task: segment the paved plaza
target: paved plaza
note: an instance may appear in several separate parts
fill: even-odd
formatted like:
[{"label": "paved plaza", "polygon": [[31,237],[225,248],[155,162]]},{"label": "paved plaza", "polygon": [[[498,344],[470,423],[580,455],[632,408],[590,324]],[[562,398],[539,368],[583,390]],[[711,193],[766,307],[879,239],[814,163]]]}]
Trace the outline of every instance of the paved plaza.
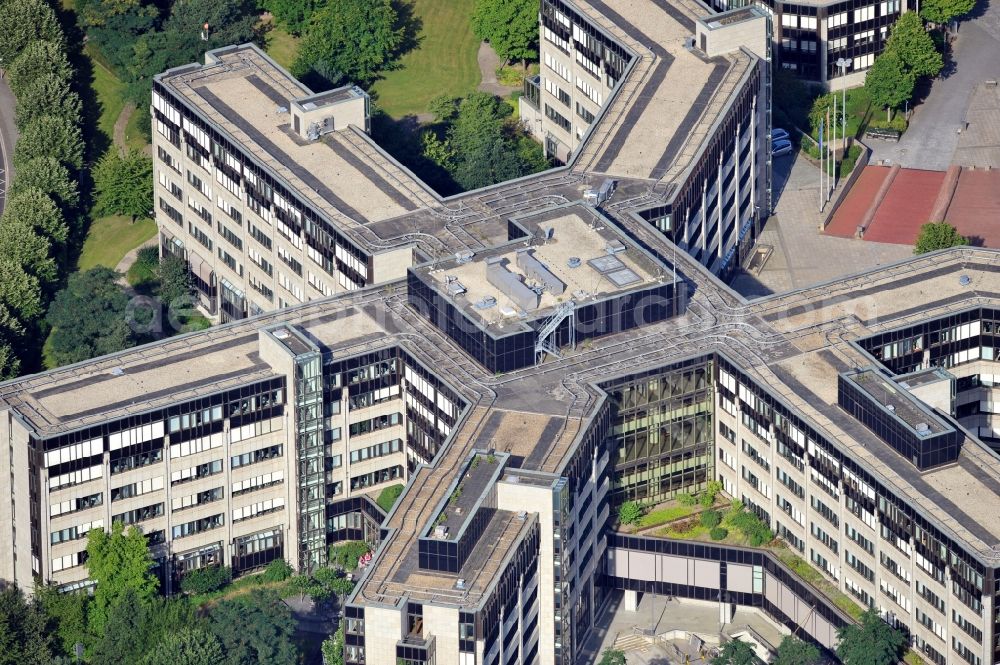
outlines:
[{"label": "paved plaza", "polygon": [[768,220],[757,246],[771,248],[771,253],[760,272],[744,273],[735,279],[731,287],[749,298],[802,288],[874,267],[902,260],[912,255],[913,247],[829,236],[819,230],[826,213],[819,212],[819,169],[802,157],[794,156],[776,159],[774,171],[776,206],[774,215]]}]

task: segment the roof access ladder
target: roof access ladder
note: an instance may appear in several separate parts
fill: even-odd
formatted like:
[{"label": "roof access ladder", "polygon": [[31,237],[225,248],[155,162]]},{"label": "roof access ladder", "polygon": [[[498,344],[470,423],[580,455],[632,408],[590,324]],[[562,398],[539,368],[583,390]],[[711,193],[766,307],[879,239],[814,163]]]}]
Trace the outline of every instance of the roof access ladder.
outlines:
[{"label": "roof access ladder", "polygon": [[538,336],[535,346],[536,365],[544,360],[546,355],[561,357],[555,334],[561,324],[566,320],[570,320],[569,331],[569,345],[575,349],[576,344],[575,323],[575,303],[572,299],[559,305],[557,309],[538,331]]}]

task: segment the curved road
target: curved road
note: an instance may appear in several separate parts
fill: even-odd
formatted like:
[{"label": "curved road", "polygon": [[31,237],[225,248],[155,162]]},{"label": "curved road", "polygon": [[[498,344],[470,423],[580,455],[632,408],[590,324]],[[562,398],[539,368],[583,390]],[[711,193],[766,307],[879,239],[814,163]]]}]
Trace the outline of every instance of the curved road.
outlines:
[{"label": "curved road", "polygon": [[0,214],[4,210],[8,185],[13,176],[12,165],[11,161],[14,144],[17,138],[17,130],[15,124],[15,98],[3,77],[0,81]]}]

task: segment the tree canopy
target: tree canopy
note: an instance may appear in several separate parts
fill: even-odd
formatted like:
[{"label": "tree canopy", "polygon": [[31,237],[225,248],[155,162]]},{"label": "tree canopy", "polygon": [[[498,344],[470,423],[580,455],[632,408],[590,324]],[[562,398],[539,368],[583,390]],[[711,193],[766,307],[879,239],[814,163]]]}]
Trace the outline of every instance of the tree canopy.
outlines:
[{"label": "tree canopy", "polygon": [[338,0],[328,4],[312,15],[307,33],[301,44],[298,56],[292,68],[294,74],[306,80],[315,88],[351,83],[365,86],[375,81],[380,73],[391,66],[403,42],[403,29],[398,26],[398,16],[391,0]]},{"label": "tree canopy", "polygon": [[780,643],[771,665],[814,665],[820,661],[821,654],[817,646],[791,635],[786,635]]},{"label": "tree canopy", "polygon": [[604,649],[599,665],[626,665],[626,658],[624,652],[610,647]]},{"label": "tree canopy", "polygon": [[69,276],[66,287],[56,294],[48,310],[47,321],[54,328],[50,337],[50,350],[52,359],[59,365],[74,363],[134,346],[133,338],[126,316],[128,298],[116,282],[120,274],[101,265],[84,272],[78,272]]},{"label": "tree canopy", "polygon": [[74,208],[79,202],[79,195],[77,183],[71,179],[68,171],[56,158],[46,156],[31,159],[22,164],[12,184],[10,191],[11,198],[33,189],[43,194],[48,195],[64,210]]},{"label": "tree canopy", "polygon": [[956,228],[946,222],[932,222],[921,226],[915,245],[914,254],[921,254],[941,249],[968,244],[968,239],[959,234]]},{"label": "tree canopy", "polygon": [[967,15],[975,6],[975,0],[922,0],[920,7],[920,13],[923,18],[929,21],[939,24],[943,24],[948,22],[952,19]]},{"label": "tree canopy", "polygon": [[257,589],[248,594],[219,602],[210,614],[211,632],[219,639],[225,658],[217,662],[229,665],[295,665],[297,661],[295,646],[292,641],[295,625],[290,610],[274,592]]},{"label": "tree canopy", "polygon": [[327,5],[327,0],[263,0],[262,6],[274,16],[275,21],[283,25],[292,35],[301,35],[307,26],[310,18],[314,13]]},{"label": "tree canopy", "polygon": [[876,58],[873,65],[867,72],[864,85],[874,103],[883,108],[890,109],[898,108],[911,97],[915,83],[913,73],[906,69],[899,55],[894,51],[886,50]]},{"label": "tree canopy", "polygon": [[523,61],[538,59],[538,42],[539,34],[538,19],[539,3],[535,0],[476,0],[472,21],[472,26],[476,36],[483,40],[488,41],[500,58],[506,61],[518,60]]},{"label": "tree canopy", "polygon": [[15,171],[29,160],[41,157],[52,157],[70,169],[81,169],[83,161],[83,144],[80,128],[77,123],[66,118],[52,115],[36,116],[22,128],[14,155]]},{"label": "tree canopy", "polygon": [[219,641],[213,634],[198,628],[184,628],[168,635],[143,657],[139,665],[215,665],[223,661],[223,654]]},{"label": "tree canopy", "polygon": [[71,89],[69,81],[53,73],[48,73],[34,78],[18,93],[15,113],[19,123],[27,124],[43,115],[51,115],[77,122],[80,116],[81,104],[79,96]]},{"label": "tree canopy", "polygon": [[899,631],[893,628],[879,617],[878,612],[872,608],[864,612],[859,625],[849,624],[838,629],[839,642],[836,652],[837,657],[846,665],[893,665],[900,660],[906,643],[906,637]]},{"label": "tree canopy", "polygon": [[139,217],[147,217],[153,206],[153,168],[151,158],[138,151],[130,150],[123,155],[116,150],[109,150],[101,159],[94,171],[95,199],[94,209],[97,215],[127,215],[134,221]]},{"label": "tree canopy", "polygon": [[47,665],[52,662],[54,654],[52,634],[48,631],[48,618],[36,600],[28,601],[17,587],[10,586],[0,589],[0,665]]},{"label": "tree canopy", "polygon": [[0,4],[0,35],[4,35],[0,42],[0,62],[7,66],[33,42],[43,40],[61,44],[63,35],[56,16],[49,4],[43,0],[6,0]]},{"label": "tree canopy", "polygon": [[[134,525],[126,531],[122,523],[115,521],[109,533],[102,529],[93,529],[88,534],[86,564],[90,578],[96,582],[91,619],[92,626],[98,633],[102,632],[111,608],[127,593],[133,593],[137,602],[147,601],[154,596],[158,588],[159,581],[151,572],[153,561],[145,537]],[[70,279],[70,287],[79,286],[82,280],[74,279],[78,276],[95,280],[115,273],[105,268],[96,268],[84,273],[73,274]],[[60,303],[58,295],[54,305]]]},{"label": "tree canopy", "polygon": [[886,46],[886,50],[895,52],[899,57],[905,69],[911,73],[914,78],[926,76],[936,76],[941,70],[943,66],[942,56],[924,27],[923,21],[916,12],[906,12],[897,19],[892,28]]},{"label": "tree canopy", "polygon": [[721,647],[719,655],[712,659],[711,665],[759,665],[760,661],[756,656],[753,648],[749,643],[741,641],[737,639],[731,639]]},{"label": "tree canopy", "polygon": [[6,73],[8,82],[15,95],[19,95],[38,78],[50,75],[68,83],[72,77],[72,72],[62,44],[61,41],[35,41],[28,44],[12,63],[8,65]]}]

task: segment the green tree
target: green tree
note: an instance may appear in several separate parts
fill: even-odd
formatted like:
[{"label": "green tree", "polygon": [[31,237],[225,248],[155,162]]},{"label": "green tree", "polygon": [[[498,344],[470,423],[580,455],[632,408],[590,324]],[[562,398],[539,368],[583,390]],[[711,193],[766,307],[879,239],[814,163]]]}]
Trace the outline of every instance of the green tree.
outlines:
[{"label": "green tree", "polygon": [[94,210],[99,215],[127,215],[134,221],[139,217],[147,217],[152,208],[153,194],[153,176],[152,159],[138,151],[130,150],[122,156],[115,150],[110,150],[102,157],[94,171],[94,180],[96,192]]},{"label": "green tree", "polygon": [[526,61],[538,59],[538,11],[539,3],[535,0],[476,0],[472,21],[472,27],[477,37],[489,42],[499,57],[506,61],[520,60],[526,67]]},{"label": "green tree", "polygon": [[0,255],[0,305],[10,318],[8,321],[16,321],[19,326],[24,327],[35,322],[42,312],[41,291],[37,278],[30,276],[16,260]]},{"label": "green tree", "polygon": [[232,572],[230,568],[225,566],[215,565],[192,570],[185,574],[181,582],[182,592],[195,594],[212,592],[222,588],[232,580]]},{"label": "green tree", "polygon": [[441,95],[432,99],[428,105],[428,111],[434,115],[435,122],[440,123],[447,123],[454,119],[458,111],[458,106],[461,100],[457,98],[446,95]]},{"label": "green tree", "polygon": [[64,48],[61,42],[43,41],[33,41],[7,67],[6,74],[8,83],[15,95],[19,95],[38,78],[52,76],[59,80],[69,84],[72,78],[72,70],[66,56]]},{"label": "green tree", "polygon": [[0,591],[0,665],[49,665],[54,657],[53,640],[43,608],[35,601],[28,601],[16,586],[8,586]]},{"label": "green tree", "polygon": [[65,118],[49,115],[42,115],[34,118],[23,127],[14,151],[14,164],[16,170],[32,159],[49,156],[56,159],[70,169],[78,169],[82,168],[83,152],[83,143],[79,126]]},{"label": "green tree", "polygon": [[394,484],[383,489],[380,493],[376,502],[386,513],[390,512],[404,489],[404,484]]},{"label": "green tree", "polygon": [[369,552],[371,548],[366,541],[345,541],[347,542],[334,543],[330,545],[329,552],[329,561],[331,565],[337,566],[347,570],[352,570],[357,567],[360,557]]},{"label": "green tree", "polygon": [[293,35],[301,35],[305,30],[313,14],[327,5],[327,0],[263,0],[262,6],[273,15],[276,21],[281,24]]},{"label": "green tree", "polygon": [[134,343],[126,316],[128,298],[117,283],[119,273],[101,265],[86,271],[70,275],[66,287],[56,294],[48,310],[47,321],[54,328],[50,337],[51,356],[59,366],[130,348]]},{"label": "green tree", "polygon": [[292,641],[295,625],[291,612],[275,592],[257,589],[246,595],[221,601],[211,612],[209,622],[211,632],[219,639],[225,657],[219,662],[228,665],[294,665],[297,661],[296,647]]},{"label": "green tree", "polygon": [[618,519],[621,524],[626,525],[637,525],[642,519],[644,512],[640,504],[634,501],[626,501],[620,505],[618,513]]},{"label": "green tree", "polygon": [[95,614],[97,604],[94,605],[90,617],[91,628],[95,636],[91,661],[93,665],[118,665],[122,663],[136,663],[146,650],[148,613],[146,607],[132,588],[124,588],[106,608],[106,615],[101,615],[100,620]]},{"label": "green tree", "polygon": [[906,641],[905,635],[893,628],[879,617],[877,610],[871,608],[864,612],[859,625],[849,624],[838,629],[839,642],[836,651],[837,657],[846,665],[893,665],[901,659]]},{"label": "green tree", "polygon": [[361,85],[370,85],[380,73],[390,67],[397,56],[403,40],[403,30],[397,26],[398,16],[391,0],[338,0],[328,4],[312,16],[307,33],[301,44],[298,56],[292,68],[293,74],[322,84],[335,85],[351,82]]},{"label": "green tree", "polygon": [[916,12],[905,12],[896,21],[892,27],[886,46],[886,50],[894,51],[902,61],[904,68],[910,72],[916,78],[924,76],[936,76],[941,70],[943,66],[943,60],[932,39],[925,29],[922,19]]},{"label": "green tree", "polygon": [[[15,186],[14,191],[7,201],[1,224],[11,220],[15,220],[50,240],[56,246],[64,245],[69,235],[69,231],[60,210],[53,199],[40,189],[22,183]],[[26,168],[29,168],[40,160],[36,159],[30,161]],[[18,170],[16,181],[20,180],[22,172]]]},{"label": "green tree", "polygon": [[53,251],[51,240],[38,234],[24,218],[10,217],[5,215],[0,222],[0,255],[17,262],[28,274],[36,278],[41,286],[46,289],[54,283],[58,275],[58,267],[52,255]]},{"label": "green tree", "polygon": [[873,102],[880,107],[887,109],[887,118],[891,119],[891,110],[899,107],[912,96],[915,80],[913,73],[906,69],[899,55],[894,51],[886,50],[876,58],[873,65],[868,71],[866,75],[864,86]]},{"label": "green tree", "polygon": [[791,635],[786,635],[780,643],[771,665],[814,665],[820,661],[821,654],[817,646]]},{"label": "green tree", "polygon": [[38,157],[24,162],[17,172],[17,176],[12,183],[9,195],[12,199],[22,193],[33,189],[41,194],[50,196],[59,207],[65,211],[78,205],[79,201],[79,194],[76,182],[70,179],[69,172],[59,161],[51,157]]},{"label": "green tree", "polygon": [[87,629],[87,606],[90,598],[86,592],[62,592],[54,585],[36,586],[35,595],[37,600],[53,625],[56,642],[54,650],[66,657],[73,656],[75,644],[89,644],[90,636]]},{"label": "green tree", "polygon": [[123,73],[131,57],[134,46],[139,37],[152,31],[159,16],[158,8],[153,3],[145,3],[141,0],[78,0],[76,4],[76,12],[81,28],[86,32],[89,44],[96,46],[117,73]]},{"label": "green tree", "polygon": [[158,294],[164,306],[168,308],[175,307],[183,307],[189,304],[189,299],[192,289],[191,275],[184,260],[176,256],[169,255],[163,258],[159,263],[156,269],[157,278],[159,283]]},{"label": "green tree", "polygon": [[599,665],[626,665],[626,658],[624,652],[610,647],[604,649],[601,660],[599,661]]},{"label": "green tree", "polygon": [[920,12],[924,19],[939,24],[945,24],[955,18],[963,16],[971,12],[975,5],[975,0],[923,0],[920,5]]},{"label": "green tree", "polygon": [[0,42],[0,62],[7,66],[33,42],[41,40],[62,43],[63,35],[56,16],[51,7],[43,0],[6,0],[0,4],[0,35],[4,35]]},{"label": "green tree", "polygon": [[140,665],[215,665],[223,661],[223,653],[218,639],[213,635],[199,628],[183,628],[178,632],[168,635],[141,659]]},{"label": "green tree", "polygon": [[959,234],[956,228],[946,222],[931,222],[921,226],[915,245],[914,254],[921,254],[937,250],[958,246],[968,245],[968,239]]},{"label": "green tree", "polygon": [[[88,555],[86,564],[90,578],[96,582],[89,618],[92,632],[102,635],[111,609],[127,594],[133,594],[137,603],[147,601],[156,594],[159,582],[152,573],[153,561],[146,540],[141,531],[132,525],[127,531],[121,522],[115,522],[110,533],[100,529],[93,529],[88,533],[86,550]],[[101,267],[85,272],[72,275],[67,290],[81,286],[80,282],[89,279],[97,279],[102,285],[109,274],[116,275],[113,271]],[[60,305],[60,309],[66,305],[57,297],[52,306]],[[52,322],[55,327],[65,321],[57,317],[58,323]],[[85,279],[73,280],[79,276]]]},{"label": "green tree", "polygon": [[330,637],[323,641],[321,647],[321,651],[325,665],[344,665],[344,622],[340,622],[337,631]]},{"label": "green tree", "polygon": [[43,115],[50,115],[64,118],[75,124],[80,122],[81,102],[79,96],[72,91],[68,82],[54,74],[46,74],[32,80],[17,96],[16,103],[16,116],[19,126],[25,126],[35,119]]},{"label": "green tree", "polygon": [[711,660],[711,665],[756,665],[760,663],[759,659],[756,656],[753,648],[749,643],[741,641],[737,639],[732,639],[721,647],[720,654]]}]

